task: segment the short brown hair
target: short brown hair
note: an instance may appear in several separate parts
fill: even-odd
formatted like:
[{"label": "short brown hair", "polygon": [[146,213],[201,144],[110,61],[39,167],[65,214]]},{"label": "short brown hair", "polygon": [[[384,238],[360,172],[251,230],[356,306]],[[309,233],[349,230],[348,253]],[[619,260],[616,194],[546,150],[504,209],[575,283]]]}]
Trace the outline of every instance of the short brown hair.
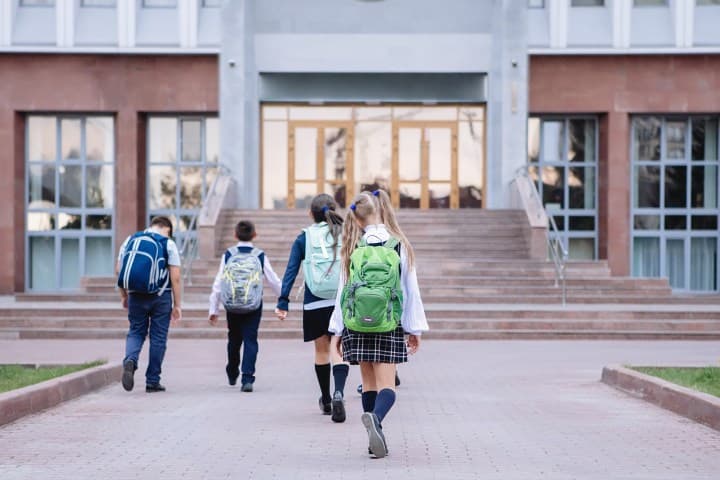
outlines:
[{"label": "short brown hair", "polygon": [[157,216],[152,219],[150,226],[157,226],[167,228],[169,229],[169,237],[173,237],[173,225],[170,219],[166,216]]},{"label": "short brown hair", "polygon": [[255,225],[250,221],[245,220],[238,222],[235,228],[235,232],[236,236],[239,241],[251,241],[255,234]]}]

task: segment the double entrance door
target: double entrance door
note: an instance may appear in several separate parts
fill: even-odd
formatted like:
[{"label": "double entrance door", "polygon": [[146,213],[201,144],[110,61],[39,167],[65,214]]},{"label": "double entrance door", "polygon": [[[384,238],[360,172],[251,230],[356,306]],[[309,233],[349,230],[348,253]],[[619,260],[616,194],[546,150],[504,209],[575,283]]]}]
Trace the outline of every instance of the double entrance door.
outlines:
[{"label": "double entrance door", "polygon": [[390,194],[395,207],[424,208],[459,208],[458,163],[458,122],[430,121],[396,121],[377,127],[389,131],[390,149],[363,148],[360,156],[356,154],[356,143],[363,146],[369,141],[382,142],[383,135],[365,129],[356,133],[361,136],[356,140],[355,124],[351,121],[292,121],[288,122],[288,168],[287,203],[290,208],[300,206],[299,201],[320,192],[333,194],[341,207],[346,207],[355,195],[363,190],[386,189]]}]

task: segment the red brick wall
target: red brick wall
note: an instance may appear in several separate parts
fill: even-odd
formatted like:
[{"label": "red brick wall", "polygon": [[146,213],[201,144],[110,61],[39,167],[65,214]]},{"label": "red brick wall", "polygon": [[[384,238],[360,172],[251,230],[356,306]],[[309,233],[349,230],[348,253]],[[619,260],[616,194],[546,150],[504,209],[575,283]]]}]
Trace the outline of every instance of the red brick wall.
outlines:
[{"label": "red brick wall", "polygon": [[631,182],[630,157],[630,115],[642,113],[720,113],[720,55],[692,55],[674,56],[666,55],[636,56],[532,56],[530,62],[529,97],[529,111],[533,114],[555,113],[562,114],[583,113],[596,114],[600,117],[599,142],[599,250],[601,258],[607,258],[614,275],[628,275],[630,271],[630,192]]},{"label": "red brick wall", "polygon": [[4,252],[0,259],[0,294],[24,289],[24,163],[24,114],[29,113],[64,113],[69,112],[114,114],[116,121],[116,244],[144,223],[144,175],[145,130],[144,113],[202,113],[218,111],[218,69],[216,56],[76,55],[0,54],[0,167],[3,173],[0,177],[0,239]]}]

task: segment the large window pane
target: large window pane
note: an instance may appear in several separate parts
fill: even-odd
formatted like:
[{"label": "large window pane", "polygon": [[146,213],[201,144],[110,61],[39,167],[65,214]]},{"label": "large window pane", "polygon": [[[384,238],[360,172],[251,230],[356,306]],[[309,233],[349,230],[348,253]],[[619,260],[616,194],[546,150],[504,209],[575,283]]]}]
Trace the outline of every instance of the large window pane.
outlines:
[{"label": "large window pane", "polygon": [[668,239],[666,243],[666,273],[669,279],[669,282],[672,288],[681,289],[685,289],[685,260],[684,241],[680,239]]},{"label": "large window pane", "polygon": [[61,144],[62,160],[80,160],[82,156],[81,145],[81,119],[63,119],[61,122]]},{"label": "large window pane", "polygon": [[47,231],[51,231],[55,229],[55,216],[53,213],[43,212],[28,212],[26,228],[28,232]]},{"label": "large window pane", "polygon": [[665,207],[670,208],[685,208],[687,205],[687,167],[682,166],[665,167]]},{"label": "large window pane", "polygon": [[56,273],[55,250],[54,237],[29,237],[29,250],[30,274],[29,285],[31,289],[47,290],[56,288]]},{"label": "large window pane", "polygon": [[568,243],[568,255],[570,260],[593,260],[595,257],[595,240],[592,238],[569,238]]},{"label": "large window pane", "polygon": [[112,227],[112,215],[103,214],[95,215],[91,214],[86,216],[86,228],[90,230],[110,230]]},{"label": "large window pane", "polygon": [[61,269],[60,288],[77,288],[80,283],[80,241],[76,238],[63,238],[61,241]]},{"label": "large window pane", "polygon": [[196,209],[201,207],[202,199],[203,169],[199,167],[184,167],[180,169],[180,207],[183,209]]},{"label": "large window pane", "polygon": [[206,160],[209,163],[218,163],[220,159],[220,149],[219,120],[216,118],[207,118],[205,121],[205,138]]},{"label": "large window pane", "polygon": [[687,124],[686,121],[666,121],[666,155],[668,159],[685,159],[686,129]]},{"label": "large window pane", "polygon": [[82,215],[78,214],[68,213],[64,212],[60,212],[57,216],[58,220],[58,230],[79,230],[83,228],[82,221]]},{"label": "large window pane", "polygon": [[596,189],[595,176],[595,167],[571,167],[568,171],[569,203],[569,208],[574,209],[595,209],[595,193]]},{"label": "large window pane", "polygon": [[633,275],[639,277],[660,277],[660,242],[659,238],[654,238],[636,237],[633,242]]},{"label": "large window pane", "polygon": [[64,165],[59,168],[60,192],[59,206],[64,207],[74,207],[78,208],[82,207],[82,188],[83,184],[82,171],[82,167],[78,165]]},{"label": "large window pane", "polygon": [[542,126],[542,161],[557,162],[562,161],[563,157],[564,143],[564,121],[543,121]]},{"label": "large window pane", "polygon": [[540,130],[541,120],[537,117],[530,117],[528,120],[528,162],[536,162],[539,160],[540,152]]},{"label": "large window pane", "polygon": [[586,119],[571,119],[569,122],[569,135],[568,160],[572,162],[595,162],[595,121]]},{"label": "large window pane", "polygon": [[177,143],[177,118],[172,118],[154,117],[149,119],[149,159],[151,163],[175,163],[176,159]]},{"label": "large window pane", "polygon": [[365,190],[371,191],[380,188],[390,190],[392,139],[392,125],[388,122],[357,122],[355,130],[354,165],[355,169],[354,176],[356,182],[355,191],[359,192]]},{"label": "large window pane", "polygon": [[323,128],[324,136],[325,174],[325,179],[329,181],[332,180],[344,180],[347,176],[347,148],[348,132],[346,128]]},{"label": "large window pane", "polygon": [[181,125],[182,162],[201,162],[201,151],[202,147],[201,142],[201,122],[198,120],[182,120]]},{"label": "large window pane", "polygon": [[483,168],[484,162],[484,144],[483,137],[484,131],[482,122],[460,122],[458,133],[458,175],[460,208],[480,208],[482,204],[482,189],[484,174]]},{"label": "large window pane", "polygon": [[93,166],[86,167],[86,206],[89,208],[112,208],[113,204],[113,165],[97,166]]},{"label": "large window pane", "polygon": [[90,237],[86,239],[85,271],[85,275],[90,276],[103,276],[112,275],[114,270],[114,257],[112,249],[112,239],[108,237]]},{"label": "large window pane", "polygon": [[565,169],[561,167],[547,166],[542,168],[542,191],[543,203],[547,209],[562,209],[564,206],[564,193]]},{"label": "large window pane", "polygon": [[635,197],[634,206],[642,208],[658,208],[660,205],[660,168],[656,167],[641,166],[635,168]]},{"label": "large window pane", "polygon": [[429,191],[430,199],[430,208],[450,208],[450,203],[451,183],[443,184],[445,183],[435,183],[430,185]]},{"label": "large window pane", "polygon": [[28,161],[56,161],[57,139],[57,126],[56,117],[46,116],[30,116],[27,120]]},{"label": "large window pane", "polygon": [[401,128],[398,135],[399,145],[399,176],[400,180],[419,181],[421,176],[421,157],[422,133],[419,128]]},{"label": "large window pane", "polygon": [[86,156],[88,161],[108,162],[112,162],[114,158],[114,142],[113,119],[109,117],[88,117],[86,120]]},{"label": "large window pane", "polygon": [[717,238],[691,238],[691,276],[690,289],[698,291],[712,291],[718,289],[717,280],[717,266],[718,262],[717,253]]},{"label": "large window pane", "polygon": [[634,126],[634,159],[642,161],[647,160],[660,160],[661,120],[656,117],[636,117],[633,122]]},{"label": "large window pane", "polygon": [[172,166],[151,166],[149,176],[149,209],[164,209],[175,208],[176,204],[177,175],[176,168]]},{"label": "large window pane", "polygon": [[718,118],[709,119],[700,118],[692,120],[692,159],[700,161],[714,161],[718,160]]},{"label": "large window pane", "polygon": [[692,186],[691,207],[698,208],[717,208],[718,204],[717,199],[718,189],[717,180],[718,176],[717,167],[713,166],[705,166],[703,167],[692,167]]},{"label": "large window pane", "polygon": [[451,166],[452,148],[451,143],[452,137],[450,128],[427,128],[425,131],[425,139],[428,144],[429,181],[449,181],[451,178]]},{"label": "large window pane", "polygon": [[288,138],[287,123],[266,121],[263,125],[263,142],[262,146],[263,160],[263,208],[271,209],[287,208],[288,172]]},{"label": "large window pane", "polygon": [[294,138],[295,142],[294,146],[295,158],[295,180],[313,180],[317,179],[317,134],[318,136],[317,128],[301,128],[299,127],[294,129]]},{"label": "large window pane", "polygon": [[31,165],[29,168],[29,174],[28,179],[29,183],[28,194],[29,192],[28,204],[28,208],[53,208],[55,205],[55,174],[56,170],[54,165]]}]

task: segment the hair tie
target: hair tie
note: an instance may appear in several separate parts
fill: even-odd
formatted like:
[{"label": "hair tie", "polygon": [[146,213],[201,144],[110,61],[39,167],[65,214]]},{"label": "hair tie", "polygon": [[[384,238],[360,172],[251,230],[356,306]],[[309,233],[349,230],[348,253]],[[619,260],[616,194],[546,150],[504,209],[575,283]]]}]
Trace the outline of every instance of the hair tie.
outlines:
[{"label": "hair tie", "polygon": [[377,197],[379,196],[380,190],[378,189],[372,192],[373,195]]},{"label": "hair tie", "polygon": [[322,211],[323,213],[327,213],[329,209],[330,208],[326,205],[327,206],[323,206]]},{"label": "hair tie", "polygon": [[354,212],[356,209],[356,204],[354,203],[353,202],[350,206],[350,210],[352,210]]}]

